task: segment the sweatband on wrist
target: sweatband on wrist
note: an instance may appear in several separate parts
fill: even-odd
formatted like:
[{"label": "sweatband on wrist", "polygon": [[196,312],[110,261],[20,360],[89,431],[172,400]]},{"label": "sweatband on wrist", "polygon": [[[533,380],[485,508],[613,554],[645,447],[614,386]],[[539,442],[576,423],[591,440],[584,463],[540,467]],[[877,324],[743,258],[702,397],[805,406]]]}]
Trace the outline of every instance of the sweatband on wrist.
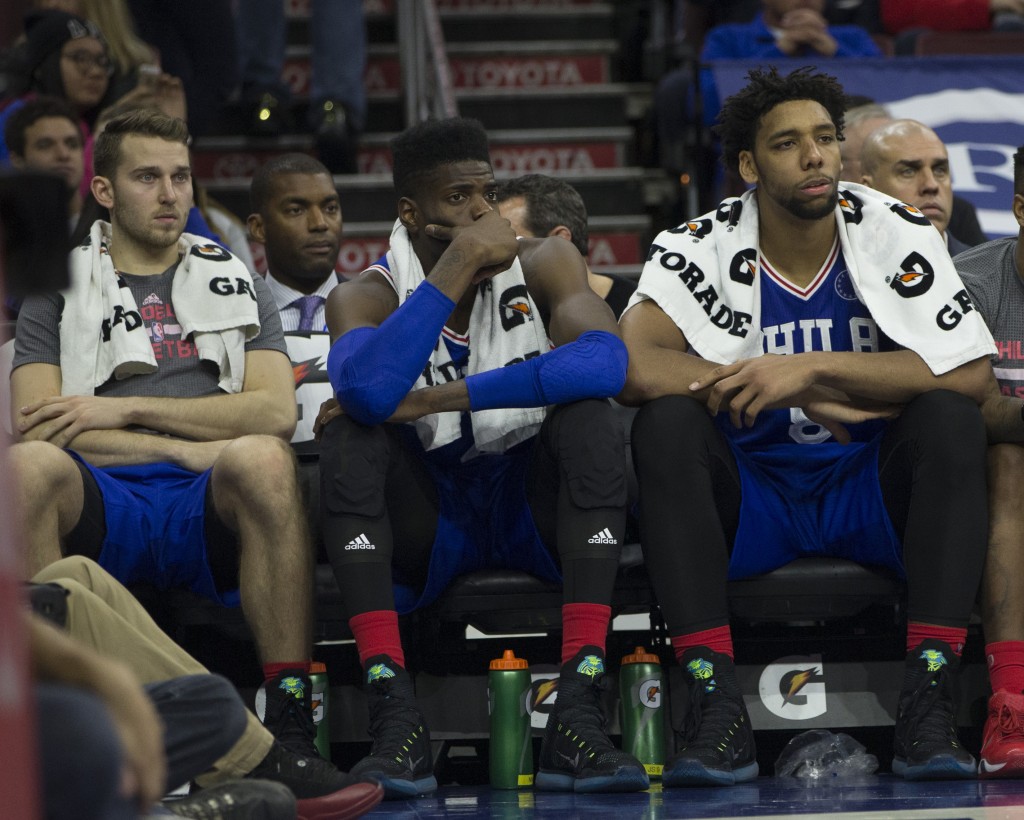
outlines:
[{"label": "sweatband on wrist", "polygon": [[522,362],[469,376],[465,380],[472,410],[519,407],[537,407],[571,402],[587,398],[603,398],[618,395],[625,383],[628,355],[624,343],[613,334],[605,331],[589,331],[580,335],[575,341]]},{"label": "sweatband on wrist", "polygon": [[328,356],[327,373],[336,396],[344,411],[358,422],[369,425],[378,424],[389,419],[420,376],[454,307],[455,303],[433,285],[424,281],[413,292],[378,328],[356,328],[344,334],[333,344]]}]

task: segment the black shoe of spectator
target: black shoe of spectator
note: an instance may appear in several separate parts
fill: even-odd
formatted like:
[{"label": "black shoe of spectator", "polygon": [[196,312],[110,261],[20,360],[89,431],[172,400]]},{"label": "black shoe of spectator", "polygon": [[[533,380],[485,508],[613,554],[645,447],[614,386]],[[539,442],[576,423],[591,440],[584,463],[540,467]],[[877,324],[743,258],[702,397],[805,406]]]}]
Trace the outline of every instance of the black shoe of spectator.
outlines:
[{"label": "black shoe of spectator", "polygon": [[343,104],[337,101],[327,100],[322,104],[319,114],[319,121],[315,128],[315,140],[321,162],[334,174],[353,174],[357,172],[357,140],[346,110]]},{"label": "black shoe of spectator", "polygon": [[261,780],[247,779],[227,782],[217,786],[197,792],[181,799],[164,801],[161,805],[175,815],[196,820],[294,820],[297,813],[296,798],[288,788],[282,784]]},{"label": "black shoe of spectator", "polygon": [[249,132],[252,136],[275,137],[291,129],[291,117],[286,105],[273,94],[268,92],[262,94],[253,109],[249,126]]}]

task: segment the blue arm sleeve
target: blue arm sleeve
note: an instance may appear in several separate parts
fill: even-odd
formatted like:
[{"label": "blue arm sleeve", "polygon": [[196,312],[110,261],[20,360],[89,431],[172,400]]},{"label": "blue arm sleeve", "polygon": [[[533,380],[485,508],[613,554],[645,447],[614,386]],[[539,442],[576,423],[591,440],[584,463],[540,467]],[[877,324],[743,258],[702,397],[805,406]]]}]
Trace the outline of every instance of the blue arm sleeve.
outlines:
[{"label": "blue arm sleeve", "polygon": [[575,341],[523,362],[470,376],[465,379],[472,410],[515,407],[535,407],[571,402],[586,398],[602,398],[617,395],[625,384],[628,356],[624,343],[613,334],[605,331],[589,331],[580,335]]},{"label": "blue arm sleeve", "polygon": [[333,344],[328,356],[327,371],[333,389],[339,402],[347,414],[361,423],[371,425],[382,423],[393,415],[398,405],[408,393],[420,375],[436,344],[444,324],[454,307],[454,302],[430,283],[424,281],[378,328],[360,327],[345,333]]}]

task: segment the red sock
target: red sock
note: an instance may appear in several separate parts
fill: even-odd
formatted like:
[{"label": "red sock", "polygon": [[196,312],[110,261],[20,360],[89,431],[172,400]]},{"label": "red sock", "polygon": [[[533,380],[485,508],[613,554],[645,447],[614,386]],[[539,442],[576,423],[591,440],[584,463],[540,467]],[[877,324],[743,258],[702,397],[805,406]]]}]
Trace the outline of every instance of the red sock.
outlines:
[{"label": "red sock", "polygon": [[944,642],[950,646],[956,655],[961,656],[968,632],[966,628],[947,627],[912,621],[908,623],[906,645],[908,653],[914,650],[927,638]]},{"label": "red sock", "polygon": [[562,665],[575,657],[581,648],[589,645],[598,647],[604,652],[607,633],[611,615],[611,606],[589,603],[563,604],[562,611],[563,637],[562,646]]},{"label": "red sock", "polygon": [[676,658],[681,664],[683,655],[687,650],[699,646],[704,646],[714,652],[725,654],[734,660],[734,652],[730,628],[727,624],[722,626],[696,632],[671,637],[671,641]]},{"label": "red sock", "polygon": [[283,672],[287,670],[296,670],[308,675],[310,667],[310,660],[305,661],[268,663],[263,665],[263,672],[266,682],[270,682],[279,676]]},{"label": "red sock", "polygon": [[991,688],[994,693],[998,691],[1006,691],[1015,694],[1024,693],[1024,641],[1003,641],[986,644],[985,650],[989,669]]},{"label": "red sock", "polygon": [[397,664],[405,669],[404,652],[401,645],[397,614],[393,609],[367,612],[351,617],[348,623],[355,639],[361,664],[365,666],[367,659],[382,654],[387,655]]}]

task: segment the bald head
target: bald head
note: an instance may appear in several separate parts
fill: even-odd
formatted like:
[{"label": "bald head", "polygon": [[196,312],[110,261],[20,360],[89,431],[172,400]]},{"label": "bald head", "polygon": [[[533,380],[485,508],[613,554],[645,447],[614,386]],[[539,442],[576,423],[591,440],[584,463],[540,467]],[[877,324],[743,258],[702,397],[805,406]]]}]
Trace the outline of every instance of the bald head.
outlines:
[{"label": "bald head", "polygon": [[840,144],[840,152],[842,163],[841,179],[850,182],[861,182],[862,174],[861,153],[865,139],[879,127],[892,121],[892,117],[884,107],[878,104],[872,103],[851,108],[845,113],[843,140]]},{"label": "bald head", "polygon": [[876,129],[866,138],[861,153],[862,181],[867,185],[917,207],[943,235],[951,217],[953,197],[948,154],[945,145],[932,129],[914,120],[895,120]]}]

